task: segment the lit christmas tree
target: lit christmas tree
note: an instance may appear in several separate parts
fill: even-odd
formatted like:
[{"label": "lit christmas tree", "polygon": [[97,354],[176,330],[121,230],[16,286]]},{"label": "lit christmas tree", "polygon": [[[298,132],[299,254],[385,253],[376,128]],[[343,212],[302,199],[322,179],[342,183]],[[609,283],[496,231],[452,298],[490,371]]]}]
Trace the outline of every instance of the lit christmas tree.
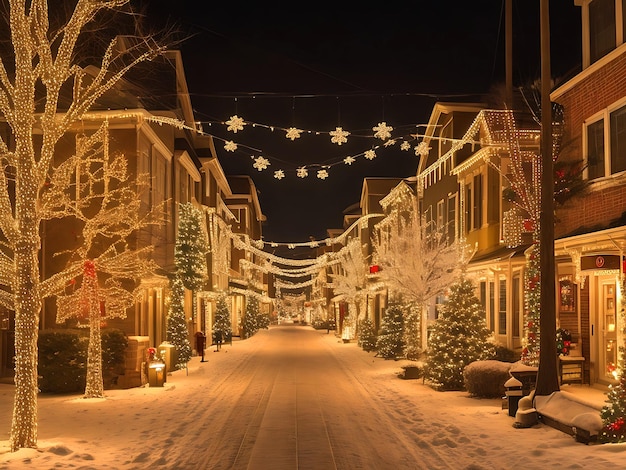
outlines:
[{"label": "lit christmas tree", "polygon": [[438,390],[460,390],[464,389],[463,369],[472,362],[493,357],[495,352],[494,347],[489,341],[491,333],[486,327],[485,314],[479,300],[476,296],[474,285],[463,275],[458,282],[450,287],[448,300],[442,307],[438,318],[432,327],[428,355],[426,362],[426,377]]},{"label": "lit christmas tree", "polygon": [[244,337],[249,338],[255,334],[261,329],[269,328],[269,316],[261,313],[260,308],[259,301],[256,295],[248,295],[246,298],[246,309],[242,321],[242,328]]},{"label": "lit christmas tree", "polygon": [[532,246],[527,254],[527,268],[525,274],[525,300],[524,317],[525,335],[522,339],[522,348],[521,360],[525,365],[537,367],[539,363],[540,347],[540,301],[541,297],[540,280],[540,255],[539,244],[537,243]]},{"label": "lit christmas tree", "polygon": [[405,344],[403,339],[404,335],[404,321],[403,314],[400,304],[393,303],[388,306],[381,324],[381,332],[377,339],[376,345],[377,355],[386,359],[393,359],[402,356]]},{"label": "lit christmas tree", "polygon": [[[103,14],[122,8],[131,1],[79,1],[74,3],[74,11],[61,11],[65,16],[49,13],[48,8],[66,8],[65,4],[45,1],[27,2],[11,1],[3,16],[10,49],[0,65],[1,90],[0,113],[10,132],[9,140],[4,133],[0,138],[0,153],[3,157],[3,168],[11,170],[0,172],[0,230],[2,234],[3,275],[4,283],[13,287],[11,294],[0,295],[0,301],[4,307],[15,312],[15,390],[10,440],[11,452],[26,447],[36,448],[37,440],[38,351],[37,344],[40,312],[43,298],[54,294],[78,272],[58,274],[43,280],[39,268],[41,241],[40,231],[43,218],[41,200],[42,191],[53,171],[53,164],[58,142],[79,123],[102,96],[124,78],[125,74],[137,64],[152,59],[163,51],[154,38],[146,38],[139,34],[124,36],[128,47],[120,47],[118,36],[107,43],[106,33],[93,22],[103,20]],[[91,57],[80,56],[81,44],[89,31],[98,36],[98,44],[106,44],[100,64],[95,64],[92,48],[85,48]],[[83,64],[99,65],[100,69],[88,79]],[[67,22],[51,28],[51,18],[67,18]],[[62,91],[71,90],[68,99],[61,99]],[[11,62],[9,67],[5,66],[4,60]]]},{"label": "lit christmas tree", "polygon": [[213,332],[221,332],[224,341],[232,336],[231,319],[231,314],[228,307],[227,300],[227,295],[221,292],[217,299],[216,306],[215,319],[213,327]]},{"label": "lit christmas tree", "polygon": [[[208,240],[203,213],[190,203],[179,204],[179,223],[174,256],[177,275],[185,287],[193,292],[203,288],[208,278],[208,273],[206,256],[208,249]],[[196,303],[194,298],[192,307],[194,320],[196,316]]]},{"label": "lit christmas tree", "polygon": [[422,352],[420,347],[421,329],[421,315],[423,307],[416,302],[408,302],[402,307],[405,313],[404,318],[405,323],[404,328],[404,335],[405,349],[404,354],[407,359],[412,360],[418,359]]},{"label": "lit christmas tree", "polygon": [[184,307],[185,289],[182,281],[177,275],[172,279],[170,287],[171,291],[167,317],[167,338],[168,342],[175,346],[176,356],[176,369],[184,369],[191,358],[191,349]]},{"label": "lit christmas tree", "polygon": [[370,319],[366,318],[360,322],[359,328],[359,332],[358,345],[363,348],[366,352],[374,351],[376,348],[376,337],[374,329],[374,325]]}]

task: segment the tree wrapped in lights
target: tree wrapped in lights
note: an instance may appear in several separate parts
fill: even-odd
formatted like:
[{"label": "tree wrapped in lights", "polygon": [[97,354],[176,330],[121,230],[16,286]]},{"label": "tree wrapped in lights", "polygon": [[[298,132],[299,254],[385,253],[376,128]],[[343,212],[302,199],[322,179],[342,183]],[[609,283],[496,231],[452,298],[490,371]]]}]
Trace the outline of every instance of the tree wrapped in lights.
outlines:
[{"label": "tree wrapped in lights", "polygon": [[366,318],[360,322],[359,329],[359,333],[358,344],[361,348],[367,352],[374,351],[376,348],[376,336],[374,328],[374,325],[370,319]]},{"label": "tree wrapped in lights", "polygon": [[139,280],[153,273],[157,265],[148,258],[153,247],[135,248],[128,241],[146,226],[162,223],[160,207],[145,214],[137,193],[148,186],[145,174],[132,179],[127,170],[127,160],[123,154],[110,155],[108,124],[105,120],[98,130],[90,135],[79,134],[76,138],[76,152],[55,168],[41,194],[41,216],[46,219],[75,220],[81,227],[81,236],[77,239],[79,246],[71,254],[66,273],[78,273],[62,292],[57,293],[57,323],[76,318],[79,326],[90,328],[85,398],[103,398],[102,355],[100,327],[103,321],[110,318],[122,318],[126,316],[126,309],[134,304],[138,294]]},{"label": "tree wrapped in lights", "polygon": [[379,278],[390,290],[394,295],[400,297],[406,304],[405,332],[406,350],[407,357],[413,359],[426,349],[426,324],[427,304],[431,299],[445,290],[458,275],[458,271],[468,256],[461,252],[457,243],[449,244],[443,228],[438,228],[426,223],[424,218],[419,214],[414,196],[403,214],[394,211],[379,225],[373,239],[375,263],[381,267]]},{"label": "tree wrapped in lights", "polygon": [[231,319],[231,314],[228,306],[226,293],[221,292],[219,295],[216,302],[216,306],[215,317],[213,327],[213,333],[220,332],[224,340],[232,336]]},{"label": "tree wrapped in lights", "polygon": [[405,347],[404,340],[404,321],[402,307],[397,303],[391,303],[388,307],[383,318],[381,326],[381,331],[377,338],[376,345],[377,355],[386,359],[393,359],[402,356]]},{"label": "tree wrapped in lights", "polygon": [[167,317],[167,338],[168,342],[175,346],[176,356],[176,369],[184,369],[191,358],[191,348],[184,307],[185,291],[182,279],[177,275],[172,278],[170,287],[171,291]]},{"label": "tree wrapped in lights", "polygon": [[[44,0],[24,1],[10,0],[4,18],[8,20],[11,50],[0,62],[0,113],[10,129],[11,143],[0,137],[0,152],[3,170],[0,174],[0,230],[5,241],[0,262],[3,289],[0,293],[0,301],[7,309],[15,311],[15,395],[9,447],[13,451],[25,447],[37,447],[37,339],[42,299],[56,291],[61,281],[68,281],[67,272],[50,279],[41,280],[38,263],[40,247],[41,193],[50,175],[57,144],[73,125],[81,120],[99,98],[123,78],[125,74],[137,64],[153,58],[163,50],[148,38],[139,36],[127,37],[128,47],[119,47],[119,39],[112,39],[103,52],[98,71],[90,77],[81,65],[78,46],[85,38],[81,34],[100,12],[114,10],[127,4],[131,0],[77,0],[68,20],[56,30],[50,27],[48,3]],[[71,92],[69,102],[61,99],[61,89]],[[92,26],[91,30],[102,36],[98,28]]]},{"label": "tree wrapped in lights", "polygon": [[490,341],[491,333],[486,327],[485,314],[479,300],[475,295],[475,286],[464,275],[457,282],[450,287],[448,298],[440,310],[439,317],[432,327],[426,366],[426,378],[431,381],[436,388],[442,390],[462,390],[464,386],[463,369],[472,362],[492,358],[495,353],[495,348]]},{"label": "tree wrapped in lights", "polygon": [[242,321],[242,329],[245,338],[249,338],[255,334],[261,329],[265,329],[269,327],[269,316],[262,313],[260,309],[260,304],[256,295],[251,294],[246,296],[246,309]]},{"label": "tree wrapped in lights", "polygon": [[360,240],[354,239],[347,243],[347,245],[340,250],[337,256],[338,262],[335,266],[335,273],[331,275],[332,281],[332,288],[335,295],[342,296],[345,301],[349,304],[354,313],[350,313],[346,318],[344,324],[344,328],[349,327],[354,332],[360,320],[361,315],[365,312],[365,305],[367,293],[367,282],[366,273],[368,269]]},{"label": "tree wrapped in lights", "polygon": [[[208,273],[206,256],[207,252],[208,240],[203,212],[189,203],[179,204],[179,216],[178,231],[175,249],[175,262],[177,274],[185,287],[193,292],[203,288],[208,278]],[[194,299],[193,305],[194,319],[195,317],[196,304]]]}]

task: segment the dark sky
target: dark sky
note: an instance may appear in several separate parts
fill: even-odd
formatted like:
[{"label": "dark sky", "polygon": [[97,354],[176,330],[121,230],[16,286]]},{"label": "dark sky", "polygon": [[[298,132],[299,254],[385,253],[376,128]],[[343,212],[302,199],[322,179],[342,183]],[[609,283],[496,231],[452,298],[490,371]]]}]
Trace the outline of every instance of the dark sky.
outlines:
[{"label": "dark sky", "polygon": [[[364,136],[373,134],[372,127],[383,121],[394,128],[393,137],[422,132],[416,125],[426,123],[436,100],[477,100],[504,79],[504,0],[479,0],[470,2],[418,1],[386,1],[376,5],[362,2],[242,2],[215,2],[184,0],[138,0],[132,3],[147,5],[147,21],[153,25],[176,24],[181,36],[189,37],[180,44],[196,119],[203,121],[205,131],[215,136],[218,156],[227,174],[248,174],[253,176],[267,221],[263,230],[266,241],[297,242],[326,238],[326,228],[341,228],[344,209],[359,201],[363,177],[406,177],[415,175],[419,158],[412,152],[402,151],[396,146],[376,150],[377,157],[370,161],[361,156],[350,167],[342,162],[346,156],[357,155],[383,141]],[[540,77],[539,33],[539,1],[514,0],[514,85],[519,85]],[[552,67],[554,77],[569,75],[580,65],[580,8],[574,6],[574,0],[551,1]],[[248,126],[236,134],[226,131],[225,121],[235,114],[260,126]],[[339,125],[352,133],[346,145],[331,144],[328,132]],[[311,132],[292,142],[281,129],[270,130],[264,126],[295,127]],[[260,172],[253,168],[251,155],[267,157],[270,167]],[[317,179],[318,164],[331,164],[327,180]],[[224,140],[236,141],[239,150],[233,153],[223,150]],[[297,178],[295,169],[308,164],[309,177]],[[274,171],[281,169],[286,173],[283,180],[274,179]]]}]

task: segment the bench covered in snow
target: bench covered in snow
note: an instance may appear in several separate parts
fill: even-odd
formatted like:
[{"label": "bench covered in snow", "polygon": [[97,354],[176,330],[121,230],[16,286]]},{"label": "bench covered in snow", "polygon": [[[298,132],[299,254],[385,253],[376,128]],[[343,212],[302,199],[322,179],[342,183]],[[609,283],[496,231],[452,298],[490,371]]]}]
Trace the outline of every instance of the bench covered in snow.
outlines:
[{"label": "bench covered in snow", "polygon": [[547,396],[534,396],[534,405],[543,422],[548,425],[562,431],[575,437],[576,441],[586,443],[595,441],[602,426],[602,422],[600,414],[602,407],[597,404],[586,402],[582,399],[572,394],[565,391],[559,391]]}]

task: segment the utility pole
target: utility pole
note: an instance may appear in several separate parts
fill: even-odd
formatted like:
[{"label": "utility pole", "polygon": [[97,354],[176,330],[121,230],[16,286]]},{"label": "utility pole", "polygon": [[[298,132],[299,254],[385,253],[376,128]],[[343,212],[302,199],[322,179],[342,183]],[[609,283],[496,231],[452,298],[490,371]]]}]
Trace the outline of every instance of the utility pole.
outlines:
[{"label": "utility pole", "polygon": [[505,72],[506,102],[505,104],[508,109],[514,109],[513,102],[513,87],[512,66],[513,58],[512,35],[512,0],[505,0]]},{"label": "utility pole", "polygon": [[549,0],[540,0],[541,55],[541,183],[540,242],[540,290],[540,348],[539,367],[535,395],[544,396],[559,390],[557,366],[556,339],[556,304],[554,242],[554,190],[552,136],[552,106],[550,98],[551,84],[550,53]]}]

